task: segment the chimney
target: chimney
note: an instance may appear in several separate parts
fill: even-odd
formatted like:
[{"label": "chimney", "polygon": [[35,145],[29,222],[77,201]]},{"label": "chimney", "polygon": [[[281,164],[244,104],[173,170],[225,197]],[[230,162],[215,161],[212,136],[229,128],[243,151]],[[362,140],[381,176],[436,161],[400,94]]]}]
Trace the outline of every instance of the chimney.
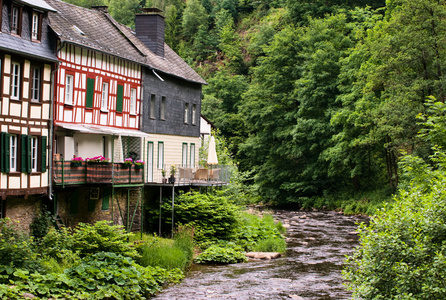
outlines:
[{"label": "chimney", "polygon": [[136,36],[154,53],[159,56],[164,57],[164,37],[165,23],[164,18],[161,14],[162,11],[156,8],[145,8],[141,9],[143,13],[135,15],[135,26]]},{"label": "chimney", "polygon": [[91,8],[92,10],[96,10],[98,11],[107,13],[108,11],[108,6],[92,6]]}]

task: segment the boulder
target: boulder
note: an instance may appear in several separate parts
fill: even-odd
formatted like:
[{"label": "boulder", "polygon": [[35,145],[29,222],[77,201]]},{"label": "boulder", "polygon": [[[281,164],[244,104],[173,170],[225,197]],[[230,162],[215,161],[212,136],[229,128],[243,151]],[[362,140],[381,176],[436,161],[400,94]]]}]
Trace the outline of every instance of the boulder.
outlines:
[{"label": "boulder", "polygon": [[276,252],[247,252],[246,255],[248,258],[257,259],[261,259],[265,260],[274,259],[281,257],[281,254]]}]

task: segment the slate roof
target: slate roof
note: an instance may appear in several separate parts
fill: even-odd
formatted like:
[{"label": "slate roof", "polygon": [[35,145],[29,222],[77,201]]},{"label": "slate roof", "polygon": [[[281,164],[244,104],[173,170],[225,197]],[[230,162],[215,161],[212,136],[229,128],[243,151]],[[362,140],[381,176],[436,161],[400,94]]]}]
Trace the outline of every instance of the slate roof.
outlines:
[{"label": "slate roof", "polygon": [[20,55],[42,59],[48,60],[56,62],[58,61],[56,56],[48,41],[44,41],[41,43],[37,43],[26,40],[19,37],[4,33],[0,33],[0,50],[5,51],[12,52]]},{"label": "slate roof", "polygon": [[58,11],[54,13],[49,13],[50,26],[57,35],[61,41],[75,44],[129,60],[149,67],[161,72],[166,73],[193,82],[203,84],[207,84],[193,69],[172,50],[165,43],[165,57],[160,57],[155,54],[136,37],[131,29],[115,21],[107,12],[100,10],[88,9],[71,4],[58,0],[45,0],[48,4]]}]

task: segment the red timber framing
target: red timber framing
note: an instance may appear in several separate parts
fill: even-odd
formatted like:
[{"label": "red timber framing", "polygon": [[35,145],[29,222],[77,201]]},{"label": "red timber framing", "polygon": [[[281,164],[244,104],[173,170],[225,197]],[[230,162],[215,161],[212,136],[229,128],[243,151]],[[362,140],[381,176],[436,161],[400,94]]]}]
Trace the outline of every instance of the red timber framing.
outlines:
[{"label": "red timber framing", "polygon": [[[139,129],[141,82],[141,66],[136,63],[93,50],[80,47],[70,44],[65,44],[58,53],[58,58],[61,63],[57,74],[55,94],[54,116],[56,123],[64,123],[98,125],[126,129]],[[130,109],[132,88],[136,94],[136,110],[133,114]],[[103,86],[108,87],[108,93],[103,93]],[[105,107],[103,103],[103,94],[107,97]],[[71,76],[67,83],[67,75]],[[71,88],[72,84],[72,92],[70,97]]]}]

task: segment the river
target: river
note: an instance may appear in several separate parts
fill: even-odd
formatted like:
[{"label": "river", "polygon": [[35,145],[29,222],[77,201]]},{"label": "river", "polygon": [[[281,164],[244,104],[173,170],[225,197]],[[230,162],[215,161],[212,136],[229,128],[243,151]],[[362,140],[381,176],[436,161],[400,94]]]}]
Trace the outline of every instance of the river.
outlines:
[{"label": "river", "polygon": [[235,299],[239,300],[266,299],[289,299],[308,300],[349,299],[352,295],[344,288],[341,275],[342,265],[346,255],[351,253],[358,244],[358,239],[356,235],[352,234],[357,228],[356,222],[367,222],[367,219],[355,216],[347,216],[334,212],[275,211],[275,218],[289,225],[287,233],[287,250],[285,255],[279,259],[266,261],[251,261],[247,263],[211,266],[195,265],[181,284],[171,286],[161,292],[154,299],[164,300]]}]

